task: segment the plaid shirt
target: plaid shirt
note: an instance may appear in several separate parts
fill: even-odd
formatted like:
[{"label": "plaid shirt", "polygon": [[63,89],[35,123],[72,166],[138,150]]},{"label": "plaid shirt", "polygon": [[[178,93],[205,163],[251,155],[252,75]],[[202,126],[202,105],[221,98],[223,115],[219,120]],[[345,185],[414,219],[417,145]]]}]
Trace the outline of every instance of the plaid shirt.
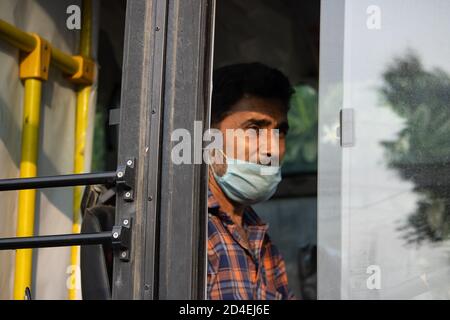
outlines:
[{"label": "plaid shirt", "polygon": [[242,239],[235,224],[227,214],[219,210],[219,206],[210,191],[208,197],[209,218],[208,223],[208,260],[207,299],[234,300],[250,300],[295,299],[288,287],[288,282],[283,259],[277,248],[273,245],[267,233],[267,227],[250,207],[243,213],[243,226],[247,233],[248,242]]}]

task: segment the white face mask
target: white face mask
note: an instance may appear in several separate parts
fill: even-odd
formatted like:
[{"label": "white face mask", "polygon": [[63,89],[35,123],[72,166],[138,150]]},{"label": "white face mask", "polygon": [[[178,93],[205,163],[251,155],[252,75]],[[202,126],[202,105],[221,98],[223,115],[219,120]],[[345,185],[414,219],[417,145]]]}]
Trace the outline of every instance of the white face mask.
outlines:
[{"label": "white face mask", "polygon": [[281,179],[281,170],[280,166],[268,166],[236,159],[229,158],[224,155],[226,159],[227,167],[226,173],[222,176],[218,176],[212,168],[215,179],[228,198],[238,203],[245,205],[249,205],[268,200],[274,194]]}]

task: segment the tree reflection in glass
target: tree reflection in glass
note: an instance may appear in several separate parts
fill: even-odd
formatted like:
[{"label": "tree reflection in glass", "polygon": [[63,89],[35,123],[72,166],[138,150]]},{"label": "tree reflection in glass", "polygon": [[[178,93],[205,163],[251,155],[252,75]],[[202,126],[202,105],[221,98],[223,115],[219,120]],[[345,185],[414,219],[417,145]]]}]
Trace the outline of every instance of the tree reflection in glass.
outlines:
[{"label": "tree reflection in glass", "polygon": [[433,242],[442,241],[450,237],[450,80],[449,74],[438,68],[426,70],[419,58],[413,51],[409,51],[404,57],[395,59],[383,75],[384,82],[381,92],[389,107],[397,114],[405,120],[405,126],[399,133],[396,141],[383,141],[382,144],[385,148],[389,166],[396,169],[400,173],[401,177],[414,183],[414,189],[421,197],[417,204],[417,210],[408,217],[406,222],[399,229],[409,244],[419,244],[425,241]]}]

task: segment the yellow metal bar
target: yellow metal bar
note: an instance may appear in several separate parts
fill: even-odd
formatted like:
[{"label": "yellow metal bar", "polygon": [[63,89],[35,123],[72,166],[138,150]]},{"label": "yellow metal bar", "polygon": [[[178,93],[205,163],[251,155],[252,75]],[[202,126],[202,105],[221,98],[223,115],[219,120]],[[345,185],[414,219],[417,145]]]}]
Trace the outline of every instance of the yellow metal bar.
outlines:
[{"label": "yellow metal bar", "polygon": [[[21,30],[10,24],[0,19],[0,38],[8,42],[12,45],[16,47],[25,52],[30,52],[34,49],[36,45],[36,41],[34,37],[30,34]],[[68,54],[56,48],[52,47],[51,50],[51,61],[54,65],[56,67],[66,74],[73,75],[78,71],[79,65],[78,61]]]},{"label": "yellow metal bar", "polygon": [[[91,60],[92,22],[92,0],[83,0],[83,20],[80,43],[80,56],[72,56],[54,47],[37,35],[27,33],[0,19],[0,38],[21,50],[26,56],[21,62],[21,77],[25,83],[24,116],[23,121],[22,154],[20,173],[21,177],[32,177],[36,175],[36,170],[39,120],[42,80],[46,80],[48,75],[48,63],[49,59],[53,65],[69,76],[67,80],[80,85],[77,90],[77,101],[75,139],[74,173],[84,173],[84,158],[89,105],[95,65]],[[17,236],[32,236],[34,230],[35,190],[24,190],[19,192],[19,201],[17,231]],[[31,286],[31,277],[32,249],[21,249],[16,252],[16,262],[14,292],[14,299],[24,299],[25,289]],[[79,233],[81,216],[79,211],[82,191],[82,187],[75,187],[73,198],[73,233]],[[79,265],[79,246],[71,248],[71,263],[74,267]],[[69,299],[76,299],[79,285],[75,281],[75,286],[69,289]],[[78,280],[77,274],[72,279]],[[79,268],[70,268],[75,271]]]},{"label": "yellow metal bar", "polygon": [[82,27],[80,41],[80,55],[88,58],[92,58],[92,0],[83,0],[82,7]]},{"label": "yellow metal bar", "polygon": [[53,65],[63,72],[70,75],[74,74],[78,71],[79,65],[77,61],[71,56],[56,48],[52,47],[52,54],[51,56]]},{"label": "yellow metal bar", "polygon": [[[74,173],[84,173],[85,157],[86,134],[88,123],[89,104],[91,93],[91,85],[79,86],[77,93],[77,106],[76,115],[75,138]],[[90,59],[92,50],[91,42],[92,40],[92,4],[91,0],[83,0],[82,15],[82,26],[80,42],[80,55],[85,58]],[[79,233],[81,228],[81,219],[80,206],[82,191],[82,187],[75,187],[73,197],[73,225],[72,229],[73,233]],[[79,270],[79,246],[73,246],[71,249],[71,264],[76,267],[70,270]],[[74,287],[69,288],[68,296],[71,301],[77,299],[77,286],[76,282]],[[74,276],[72,279],[78,282],[78,277]]]},{"label": "yellow metal bar", "polygon": [[[25,86],[23,116],[22,149],[20,168],[20,177],[32,177],[36,176],[37,166],[36,166],[38,150],[39,122],[42,84],[42,80],[30,78],[25,80]],[[19,237],[32,236],[34,231],[35,199],[35,190],[19,190],[18,217],[16,235]],[[25,288],[31,286],[32,260],[32,249],[21,249],[16,251],[15,275],[14,290],[14,299],[23,300],[25,296]]]},{"label": "yellow metal bar", "polygon": [[23,51],[28,52],[32,51],[36,45],[36,41],[34,37],[30,34],[24,32],[10,24],[0,19],[0,38],[8,42],[12,45],[18,48]]}]

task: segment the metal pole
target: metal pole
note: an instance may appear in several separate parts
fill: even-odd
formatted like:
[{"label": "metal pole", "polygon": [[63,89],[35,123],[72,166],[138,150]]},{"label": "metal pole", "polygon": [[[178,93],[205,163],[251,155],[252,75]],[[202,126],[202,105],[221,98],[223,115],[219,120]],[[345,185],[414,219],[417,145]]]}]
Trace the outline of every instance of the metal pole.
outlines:
[{"label": "metal pole", "polygon": [[[31,177],[36,176],[37,168],[37,163],[39,126],[42,80],[30,78],[25,80],[23,121],[22,130],[22,140],[20,172],[20,177]],[[20,237],[32,236],[34,231],[35,205],[35,190],[23,190],[19,191],[18,202],[18,215],[16,235]],[[32,258],[32,249],[25,249],[16,251],[15,266],[14,299],[23,300],[24,296],[25,288],[31,286]]]},{"label": "metal pole", "polygon": [[[30,34],[19,29],[3,20],[0,20],[0,38],[9,43],[15,47],[25,52],[30,52],[34,49],[36,45],[36,41],[34,37]],[[70,75],[74,74],[78,71],[79,67],[79,63],[70,55],[56,48],[52,47],[51,50],[51,60],[55,67],[56,67],[65,73]]]},{"label": "metal pole", "polygon": [[[76,109],[75,132],[74,165],[74,173],[80,173],[85,172],[86,134],[89,121],[88,117],[89,111],[89,104],[91,96],[91,85],[81,85],[77,91],[77,104]],[[92,4],[91,0],[83,0],[82,5],[82,26],[80,38],[80,55],[86,58],[90,59],[92,55]],[[83,187],[74,187],[73,200],[73,212],[72,233],[80,233],[81,229],[81,221],[80,204]],[[79,247],[75,246],[71,248],[71,265],[79,266]],[[77,284],[68,289],[68,296],[69,300],[73,300],[77,299]]]},{"label": "metal pole", "polygon": [[[92,0],[83,0],[83,29],[81,33],[80,50],[81,56],[72,56],[56,48],[51,47],[48,42],[36,35],[25,32],[0,19],[0,38],[28,54],[26,60],[22,61],[20,71],[20,76],[25,82],[24,117],[24,131],[22,141],[22,155],[27,150],[31,156],[31,160],[21,160],[21,177],[31,177],[36,175],[37,144],[41,91],[42,81],[47,80],[50,60],[59,69],[69,76],[69,81],[83,84],[77,90],[77,112],[75,162],[75,173],[84,172],[84,151],[88,109],[91,92],[91,85],[93,81],[95,65],[90,59],[91,53],[92,18]],[[34,207],[35,191],[31,190],[19,191],[19,213],[17,229],[17,236],[29,235],[33,234]],[[14,296],[17,299],[23,299],[25,295],[22,294],[31,281],[31,250],[18,250],[16,257],[16,270]],[[74,215],[73,229],[76,234],[80,228],[80,215],[78,210]],[[79,205],[81,194],[81,188],[76,188],[74,199],[74,206]],[[37,121],[29,116],[31,109],[34,117],[37,111]],[[29,141],[33,141],[34,145]]]},{"label": "metal pole", "polygon": [[51,54],[51,60],[53,65],[64,73],[67,74],[71,75],[76,73],[79,67],[79,65],[77,61],[71,56],[56,48],[52,47]]},{"label": "metal pole", "polygon": [[30,237],[20,237],[0,239],[0,250],[13,250],[27,248],[37,248],[60,247],[76,245],[85,245],[106,244],[112,242],[112,232],[102,232],[98,233],[78,234],[53,235]]},{"label": "metal pole", "polygon": [[8,23],[3,20],[0,20],[0,38],[8,42],[15,47],[21,50],[26,52],[30,52],[34,49],[36,45],[36,41],[34,37],[28,33],[21,30]]},{"label": "metal pole", "polygon": [[8,191],[30,189],[36,189],[58,187],[65,187],[87,185],[103,184],[114,183],[116,180],[116,172],[112,171],[113,172],[96,173],[76,174],[53,176],[25,178],[11,179],[6,179],[0,180],[0,191]]}]

